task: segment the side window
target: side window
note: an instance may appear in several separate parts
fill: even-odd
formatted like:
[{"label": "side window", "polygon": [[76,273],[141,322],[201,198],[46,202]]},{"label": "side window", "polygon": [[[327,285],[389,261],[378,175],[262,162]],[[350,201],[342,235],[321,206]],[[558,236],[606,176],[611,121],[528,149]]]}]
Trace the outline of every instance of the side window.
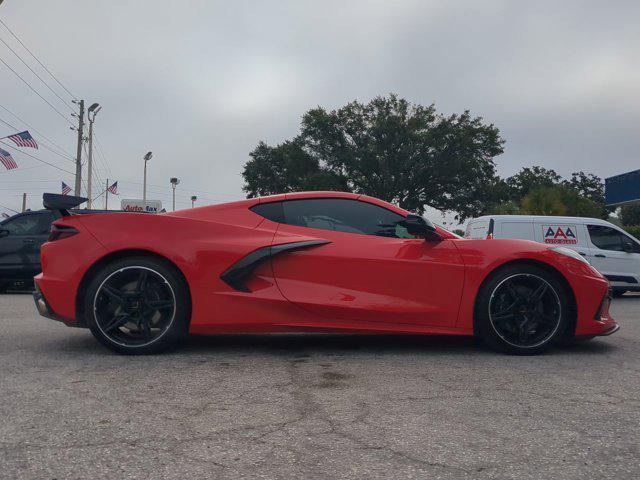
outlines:
[{"label": "side window", "polygon": [[282,202],[273,202],[269,203],[259,204],[250,208],[253,212],[274,222],[279,223],[284,223],[284,216]]},{"label": "side window", "polygon": [[303,227],[360,234],[399,238],[413,238],[399,222],[405,220],[403,216],[381,207],[369,203],[347,199],[308,199],[304,200],[292,200],[283,202],[284,223]]},{"label": "side window", "polygon": [[604,250],[619,251],[624,251],[624,243],[629,243],[628,241],[624,242],[623,235],[615,229],[606,226],[596,225],[588,225],[588,230],[592,243],[597,247]]},{"label": "side window", "polygon": [[42,234],[47,232],[50,224],[49,215],[32,214],[30,215],[23,215],[8,221],[2,225],[2,229],[9,230],[10,235],[35,235]]}]

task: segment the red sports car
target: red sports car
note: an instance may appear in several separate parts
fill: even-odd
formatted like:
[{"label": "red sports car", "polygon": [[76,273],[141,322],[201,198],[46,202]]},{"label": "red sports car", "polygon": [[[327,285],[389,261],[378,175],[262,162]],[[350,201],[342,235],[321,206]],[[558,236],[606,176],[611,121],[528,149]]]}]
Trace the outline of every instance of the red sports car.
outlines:
[{"label": "red sports car", "polygon": [[478,336],[488,344],[503,351],[520,354],[539,353],[564,337],[590,338],[615,332],[619,327],[609,314],[609,288],[607,280],[575,251],[522,240],[465,240],[389,203],[362,195],[334,192],[313,192],[277,195],[156,215],[128,213],[104,213],[72,215],[66,210],[82,202],[82,198],[45,194],[45,207],[61,211],[63,217],[55,222],[48,240],[41,249],[43,272],[36,277],[35,301],[40,314],[71,326],[88,327],[99,341],[120,353],[147,354],[164,350],[189,332],[201,334],[240,332],[395,332],[415,334]]}]

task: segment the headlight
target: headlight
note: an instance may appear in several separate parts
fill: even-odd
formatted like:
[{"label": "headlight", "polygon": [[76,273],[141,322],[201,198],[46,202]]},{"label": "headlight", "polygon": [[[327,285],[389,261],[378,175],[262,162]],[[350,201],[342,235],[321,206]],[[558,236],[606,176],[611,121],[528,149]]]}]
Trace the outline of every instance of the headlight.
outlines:
[{"label": "headlight", "polygon": [[584,257],[574,250],[564,247],[554,247],[549,249],[555,252],[566,256],[571,257],[584,263],[588,265],[590,265],[589,263]]}]

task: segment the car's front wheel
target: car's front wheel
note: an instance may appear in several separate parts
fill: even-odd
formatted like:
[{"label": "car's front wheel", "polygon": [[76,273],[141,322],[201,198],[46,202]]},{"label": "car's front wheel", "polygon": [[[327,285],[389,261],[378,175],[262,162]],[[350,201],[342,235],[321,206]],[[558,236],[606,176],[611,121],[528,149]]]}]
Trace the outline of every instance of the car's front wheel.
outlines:
[{"label": "car's front wheel", "polygon": [[158,259],[145,257],[131,257],[115,261],[107,265],[92,279],[86,292],[84,307],[87,323],[92,333],[101,343],[118,352],[128,354],[150,354],[159,352],[173,345],[187,333],[190,316],[190,309],[188,289],[183,278],[174,266],[167,262]]},{"label": "car's front wheel", "polygon": [[566,328],[569,313],[568,294],[564,286],[555,275],[543,269],[528,265],[514,265],[501,270],[494,275],[481,287],[476,304],[476,332],[487,344],[504,352],[516,354],[535,354],[544,351],[561,338]]}]

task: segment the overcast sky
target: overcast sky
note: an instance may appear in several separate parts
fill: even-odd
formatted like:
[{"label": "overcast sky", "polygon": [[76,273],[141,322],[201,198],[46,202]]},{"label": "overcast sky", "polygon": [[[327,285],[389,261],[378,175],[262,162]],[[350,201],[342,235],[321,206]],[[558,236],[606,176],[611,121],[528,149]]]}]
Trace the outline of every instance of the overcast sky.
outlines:
[{"label": "overcast sky", "polygon": [[[640,2],[393,0],[149,1],[5,0],[0,7],[0,17],[77,98],[103,105],[96,121],[96,133],[109,167],[97,155],[98,177],[118,180],[122,197],[141,197],[142,155],[150,149],[155,154],[149,165],[149,197],[162,199],[169,207],[168,177],[179,176],[178,207],[188,207],[191,194],[198,194],[200,204],[243,198],[241,171],[249,153],[261,139],[273,145],[297,134],[302,113],[318,104],[333,110],[354,99],[366,102],[376,95],[394,92],[415,103],[434,104],[445,115],[467,109],[499,127],[506,142],[505,153],[496,159],[500,175],[511,175],[523,166],[538,165],[556,169],[563,176],[580,169],[605,177],[640,167]],[[73,156],[76,142],[68,123],[0,63],[0,105],[7,107]],[[0,205],[19,210],[22,191],[30,192],[28,207],[39,208],[42,191],[59,191],[61,179],[73,186],[73,176],[11,150],[21,169],[6,172],[0,167]],[[62,113],[71,112],[1,42],[0,56]],[[69,96],[40,70],[1,24],[0,34],[65,100]],[[43,149],[26,151],[72,172],[74,163]],[[22,128],[23,124],[0,108],[0,119]],[[0,136],[13,133],[10,127],[0,123]],[[32,130],[41,144],[47,142]]]}]

